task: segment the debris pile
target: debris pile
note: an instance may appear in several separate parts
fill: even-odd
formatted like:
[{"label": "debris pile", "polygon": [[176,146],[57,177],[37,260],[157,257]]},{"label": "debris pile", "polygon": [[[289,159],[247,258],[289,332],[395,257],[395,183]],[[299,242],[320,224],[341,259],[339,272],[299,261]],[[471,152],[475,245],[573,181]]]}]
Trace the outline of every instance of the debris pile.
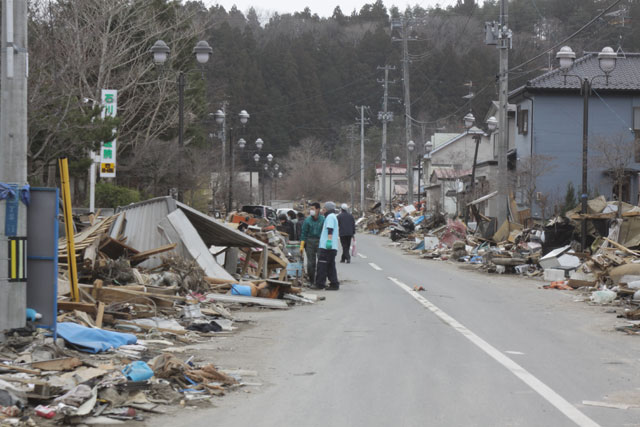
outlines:
[{"label": "debris pile", "polygon": [[[245,307],[268,309],[286,309],[295,304],[313,304],[319,297],[303,292],[288,266],[298,251],[275,230],[253,224],[244,231],[238,229],[239,223],[223,224],[169,198],[159,198],[126,207],[114,215],[96,221],[74,235],[75,254],[68,256],[66,239],[60,239],[59,262],[62,268],[57,287],[55,319],[44,319],[34,312],[27,327],[9,331],[6,341],[0,344],[0,425],[41,425],[48,419],[57,424],[112,424],[142,419],[149,414],[164,414],[172,406],[204,401],[244,384],[241,376],[224,371],[191,350],[193,345],[209,342],[236,330],[237,312]],[[53,326],[51,330],[37,328],[41,321]],[[68,268],[74,258],[77,266],[75,274]]]},{"label": "debris pile", "polygon": [[[640,310],[634,308],[640,304],[640,208],[625,203],[611,202],[601,196],[588,202],[588,214],[579,214],[579,207],[545,223],[536,223],[525,217],[528,211],[518,211],[512,199],[511,218],[496,228],[495,219],[484,217],[472,209],[475,222],[465,222],[419,211],[412,207],[394,206],[393,213],[383,214],[375,212],[359,220],[360,228],[375,234],[388,235],[394,243],[406,252],[426,259],[445,260],[468,263],[490,273],[517,274],[529,277],[539,277],[549,284],[544,288],[569,290],[580,289],[589,295],[589,301],[596,304],[619,303],[627,307],[626,317],[640,320]],[[583,219],[587,221],[587,248],[581,248],[580,226]],[[519,222],[530,224],[526,228]]]}]

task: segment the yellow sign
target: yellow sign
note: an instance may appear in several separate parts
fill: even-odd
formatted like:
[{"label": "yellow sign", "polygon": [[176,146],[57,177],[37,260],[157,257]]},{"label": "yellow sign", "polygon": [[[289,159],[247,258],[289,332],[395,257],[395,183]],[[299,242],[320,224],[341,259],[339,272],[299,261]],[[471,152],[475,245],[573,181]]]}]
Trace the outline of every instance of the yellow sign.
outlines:
[{"label": "yellow sign", "polygon": [[111,174],[115,173],[115,163],[101,163],[101,173],[104,174],[106,173]]}]

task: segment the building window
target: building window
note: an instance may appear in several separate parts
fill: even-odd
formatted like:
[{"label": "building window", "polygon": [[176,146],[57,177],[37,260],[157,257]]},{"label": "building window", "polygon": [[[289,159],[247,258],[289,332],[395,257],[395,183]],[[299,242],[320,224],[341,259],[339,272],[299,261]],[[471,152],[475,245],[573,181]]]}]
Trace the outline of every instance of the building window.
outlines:
[{"label": "building window", "polygon": [[633,129],[635,138],[634,141],[634,160],[636,163],[640,162],[640,107],[633,107]]},{"label": "building window", "polygon": [[517,123],[518,133],[521,134],[526,135],[528,132],[528,110],[520,109],[520,107],[518,107],[517,112]]}]

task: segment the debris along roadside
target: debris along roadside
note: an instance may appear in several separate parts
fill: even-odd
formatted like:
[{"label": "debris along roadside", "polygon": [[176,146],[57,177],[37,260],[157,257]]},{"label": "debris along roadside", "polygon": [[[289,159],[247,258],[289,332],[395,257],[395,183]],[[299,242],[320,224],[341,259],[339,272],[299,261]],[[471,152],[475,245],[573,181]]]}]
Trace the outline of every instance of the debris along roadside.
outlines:
[{"label": "debris along roadside", "polygon": [[314,294],[303,293],[297,277],[288,275],[289,254],[285,238],[277,231],[255,226],[243,233],[236,225],[219,222],[169,198],[160,198],[125,207],[112,216],[91,222],[75,235],[75,256],[78,267],[78,302],[71,299],[73,283],[65,267],[69,261],[64,240],[59,243],[59,257],[62,273],[58,283],[57,322],[55,332],[35,327],[35,315],[26,328],[9,331],[6,340],[0,344],[0,425],[113,424],[142,419],[177,408],[209,403],[215,397],[246,384],[238,371],[225,371],[209,361],[216,356],[198,354],[197,348],[237,332],[245,310],[286,309],[297,304],[312,304],[320,299]]},{"label": "debris along roadside", "polygon": [[629,323],[619,329],[629,333],[640,334],[640,207],[609,201],[601,196],[588,202],[588,212],[584,217],[587,221],[587,248],[580,248],[580,225],[583,218],[578,208],[543,223],[536,223],[529,217],[529,210],[519,211],[512,197],[509,220],[497,227],[494,219],[482,216],[474,207],[474,202],[469,203],[474,221],[466,223],[459,219],[446,218],[443,214],[426,213],[411,206],[394,205],[392,213],[382,214],[374,207],[369,215],[358,219],[359,230],[388,237],[406,253],[434,260],[447,260],[473,265],[476,269],[490,273],[511,274],[538,278],[547,282],[544,289],[577,290],[584,294],[583,300],[596,305],[610,304],[620,307],[619,316],[628,319]]}]

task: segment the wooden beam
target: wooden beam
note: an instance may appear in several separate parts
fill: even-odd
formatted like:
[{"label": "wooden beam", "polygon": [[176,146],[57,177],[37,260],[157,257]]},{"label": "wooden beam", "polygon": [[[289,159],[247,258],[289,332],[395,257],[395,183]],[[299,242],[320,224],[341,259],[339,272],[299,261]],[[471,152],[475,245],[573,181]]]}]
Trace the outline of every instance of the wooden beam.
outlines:
[{"label": "wooden beam", "polygon": [[131,265],[136,265],[144,261],[150,257],[162,253],[167,252],[176,248],[177,244],[176,242],[171,244],[165,245],[157,248],[141,252],[138,253],[131,257],[130,258]]},{"label": "wooden beam", "polygon": [[98,305],[95,324],[97,328],[102,328],[103,319],[105,307],[105,305],[101,300],[98,304]]},{"label": "wooden beam", "polygon": [[604,240],[610,243],[616,247],[635,256],[640,256],[640,253],[632,250],[612,240],[607,237],[604,237]]},{"label": "wooden beam", "polygon": [[279,299],[261,298],[257,297],[241,296],[226,295],[212,294],[207,294],[207,299],[211,301],[221,302],[226,303],[230,303],[249,304],[258,305],[271,308],[281,309],[285,309],[289,308],[287,303],[284,301]]},{"label": "wooden beam", "polygon": [[93,304],[68,301],[58,301],[57,304],[58,309],[70,312],[76,310],[80,311],[94,315],[97,313],[97,307]]}]

